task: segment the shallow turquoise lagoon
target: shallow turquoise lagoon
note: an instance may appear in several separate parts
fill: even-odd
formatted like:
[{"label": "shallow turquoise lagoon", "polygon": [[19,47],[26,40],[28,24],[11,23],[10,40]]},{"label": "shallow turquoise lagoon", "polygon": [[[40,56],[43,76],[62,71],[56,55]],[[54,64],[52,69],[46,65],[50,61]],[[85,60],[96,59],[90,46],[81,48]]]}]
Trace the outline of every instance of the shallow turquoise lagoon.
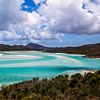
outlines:
[{"label": "shallow turquoise lagoon", "polygon": [[33,51],[27,52],[23,51],[25,52],[0,52],[0,85],[6,84],[10,84],[19,82],[32,79],[33,77],[46,78],[51,78],[61,74],[70,74],[78,72],[83,72],[87,70],[100,70],[100,59],[96,59],[81,57],[85,55],[73,55],[69,54],[53,53],[46,53]]}]

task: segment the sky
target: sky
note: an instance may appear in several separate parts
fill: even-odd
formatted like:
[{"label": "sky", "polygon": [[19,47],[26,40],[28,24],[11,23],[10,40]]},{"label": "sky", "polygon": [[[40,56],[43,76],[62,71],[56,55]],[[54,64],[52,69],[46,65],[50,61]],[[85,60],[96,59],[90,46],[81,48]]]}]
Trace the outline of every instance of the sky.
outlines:
[{"label": "sky", "polygon": [[96,43],[100,43],[100,0],[0,0],[0,44],[4,43],[5,44],[26,44],[31,42],[41,44],[46,46],[55,47],[72,46],[76,46],[86,44]]}]

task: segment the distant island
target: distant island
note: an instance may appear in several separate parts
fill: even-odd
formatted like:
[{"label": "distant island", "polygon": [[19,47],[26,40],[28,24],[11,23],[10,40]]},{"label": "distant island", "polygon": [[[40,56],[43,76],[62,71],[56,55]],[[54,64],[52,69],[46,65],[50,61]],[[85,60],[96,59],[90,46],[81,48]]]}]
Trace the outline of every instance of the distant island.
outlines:
[{"label": "distant island", "polygon": [[10,45],[0,44],[0,51],[28,51],[32,50],[41,51],[55,53],[61,53],[76,54],[82,54],[86,56],[84,57],[99,58],[100,58],[100,43],[92,44],[85,45],[81,46],[73,47],[54,47],[56,48],[52,47],[48,47],[34,43],[30,43],[26,45]]}]

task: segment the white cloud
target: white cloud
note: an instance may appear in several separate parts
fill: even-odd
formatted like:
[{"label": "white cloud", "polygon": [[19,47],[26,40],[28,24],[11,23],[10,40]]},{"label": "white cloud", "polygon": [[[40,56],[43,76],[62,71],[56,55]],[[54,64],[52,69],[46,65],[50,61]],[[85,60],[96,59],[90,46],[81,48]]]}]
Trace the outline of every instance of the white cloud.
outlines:
[{"label": "white cloud", "polygon": [[[40,15],[39,15],[35,12],[30,13],[22,11],[20,11],[22,2],[24,0],[1,0],[0,3],[0,37],[1,35],[0,40],[10,40],[19,39],[18,37],[20,36],[17,34],[17,32],[22,33],[23,33],[21,37],[19,38],[21,39],[22,37],[22,41],[24,36],[25,37],[26,36],[25,31],[28,28],[30,28],[30,32],[31,31],[33,30],[33,26],[37,24],[38,23],[40,19]],[[5,36],[6,33],[6,38]]]},{"label": "white cloud", "polygon": [[26,38],[21,36],[22,35],[18,35],[14,32],[4,31],[0,31],[0,41],[12,41],[13,40],[14,41],[22,39]]},{"label": "white cloud", "polygon": [[18,0],[10,0],[10,2],[7,0],[1,0],[0,3],[0,30],[9,30],[10,25],[13,24],[19,23],[23,21],[24,20],[25,20],[24,16],[22,16],[23,14],[22,13],[24,12],[19,12],[21,2],[18,2]]},{"label": "white cloud", "polygon": [[[64,33],[83,34],[95,34],[100,33],[100,12],[99,14],[100,6],[100,0],[95,0],[95,2],[94,3],[89,0],[47,0],[47,5],[43,4],[41,6],[37,11],[39,14],[38,14],[34,11],[31,13],[30,13],[23,11],[20,10],[23,0],[0,0],[0,41],[10,40],[21,40],[26,39],[32,41],[44,39],[53,39],[55,38],[59,40],[62,38]],[[41,2],[41,0],[35,0],[36,4],[37,3]],[[82,8],[83,4],[85,4],[85,8],[84,9]],[[90,11],[94,13],[92,13],[88,12]]]},{"label": "white cloud", "polygon": [[83,4],[84,3],[86,5],[85,8],[89,11],[93,12],[94,15],[99,16],[100,16],[100,12],[99,14],[100,8],[100,0],[94,0],[94,2],[90,2],[89,0],[84,0]]},{"label": "white cloud", "polygon": [[[97,4],[94,3],[89,1],[90,0],[55,0],[57,1],[52,0],[48,0],[47,5],[48,6],[44,5],[39,9],[40,14],[41,14],[46,17],[49,21],[49,31],[56,33],[68,33],[85,34],[93,34],[100,33],[100,15],[99,11],[100,9],[100,5],[99,3]],[[82,8],[83,4],[84,3],[86,4],[86,8],[84,9]],[[89,13],[89,10],[92,10],[93,12],[94,13]],[[98,1],[100,0],[96,0]]]}]

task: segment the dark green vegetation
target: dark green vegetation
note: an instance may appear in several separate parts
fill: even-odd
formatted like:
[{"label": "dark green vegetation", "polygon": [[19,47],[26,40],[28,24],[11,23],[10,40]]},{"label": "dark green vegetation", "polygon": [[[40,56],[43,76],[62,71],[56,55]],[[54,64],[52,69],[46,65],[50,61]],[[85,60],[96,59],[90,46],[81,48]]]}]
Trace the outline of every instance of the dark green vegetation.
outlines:
[{"label": "dark green vegetation", "polygon": [[0,51],[23,51],[34,50],[41,51],[46,49],[46,51],[48,47],[45,47],[41,45],[33,43],[28,43],[30,44],[23,46],[25,45],[10,45],[0,44]]},{"label": "dark green vegetation", "polygon": [[32,79],[34,80],[27,81],[20,83],[12,85],[5,87],[3,86],[1,91],[0,92],[0,100],[100,100],[100,71],[98,71],[94,73],[89,73],[82,75],[78,73],[69,77],[68,75],[60,75],[54,78],[48,80],[46,79],[40,80],[37,78]]},{"label": "dark green vegetation", "polygon": [[14,45],[12,46],[8,45],[0,44],[0,51],[26,51],[33,50],[42,51],[54,53],[62,53],[77,54],[83,54],[87,56],[85,57],[89,57],[100,58],[100,43],[94,44],[90,44],[82,46],[74,47],[68,47],[54,48],[47,47],[40,45],[32,43],[29,43],[29,44],[25,46],[23,45]]},{"label": "dark green vegetation", "polygon": [[71,47],[57,48],[51,49],[50,52],[58,52],[63,53],[76,54],[84,54],[86,58],[87,57],[100,58],[100,43],[96,44],[90,44],[82,46],[75,47]]}]

